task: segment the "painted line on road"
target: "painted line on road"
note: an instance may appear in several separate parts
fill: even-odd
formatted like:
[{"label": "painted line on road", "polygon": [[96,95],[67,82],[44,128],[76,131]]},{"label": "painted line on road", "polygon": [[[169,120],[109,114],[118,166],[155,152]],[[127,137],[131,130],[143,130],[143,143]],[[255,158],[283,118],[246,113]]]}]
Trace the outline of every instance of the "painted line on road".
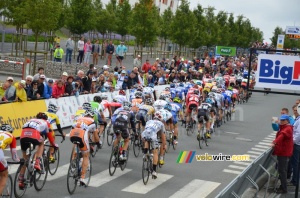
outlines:
[{"label": "painted line on road", "polygon": [[267,137],[271,138],[275,138],[276,135],[275,134],[273,135],[268,135]]},{"label": "painted line on road", "polygon": [[236,135],[240,134],[241,133],[231,132],[224,132],[226,133]]},{"label": "painted line on road", "polygon": [[[89,186],[95,187],[99,187],[106,183],[107,183],[133,170],[131,169],[125,169],[122,171],[121,172],[118,168],[113,176],[110,176],[109,171],[109,169],[107,169],[97,174],[92,176],[91,178],[91,182],[90,182]],[[142,181],[141,183],[143,183]]]},{"label": "painted line on road", "polygon": [[263,139],[268,140],[269,140],[273,141],[275,139],[273,138],[269,138],[267,137]]},{"label": "painted line on road", "polygon": [[245,162],[235,161],[234,163],[236,164],[243,165],[247,166],[251,164],[251,162]]},{"label": "painted line on road", "polygon": [[271,144],[270,143],[262,142],[257,143],[261,145],[266,145],[270,147]]},{"label": "painted line on road", "polygon": [[66,137],[69,137],[70,135],[70,133],[66,134]]},{"label": "painted line on road", "polygon": [[247,167],[236,166],[234,165],[229,165],[228,168],[238,169],[243,170]]},{"label": "painted line on road", "polygon": [[66,164],[62,166],[59,166],[57,172],[56,171],[55,175],[51,176],[53,175],[48,174],[47,181],[51,181],[59,178],[64,176],[67,177],[68,171],[68,170],[70,163]]},{"label": "painted line on road", "polygon": [[240,137],[236,137],[235,139],[243,141],[252,142],[253,140],[245,138]]},{"label": "painted line on road", "polygon": [[[254,146],[256,147],[267,150],[268,148],[269,150],[270,146],[256,145]],[[271,145],[271,144],[270,143],[270,145]]]},{"label": "painted line on road", "polygon": [[144,185],[142,179],[134,183],[123,189],[121,190],[124,191],[133,193],[144,194],[145,194],[152,190],[160,185],[173,177],[173,175],[164,174],[158,173],[157,177],[158,178],[154,180],[150,179],[149,180],[147,184],[148,185]]},{"label": "painted line on road", "polygon": [[260,151],[265,152],[266,150],[267,149],[257,148],[251,148],[251,150]]},{"label": "painted line on road", "polygon": [[249,151],[246,152],[248,153],[260,155],[264,152]]},{"label": "painted line on road", "polygon": [[226,169],[224,169],[223,172],[235,174],[241,174],[241,171],[237,171]]},{"label": "painted line on road", "polygon": [[250,155],[249,154],[250,158],[254,158],[255,159],[259,157],[260,156],[254,155]]},{"label": "painted line on road", "polygon": [[208,181],[199,180],[195,179],[190,182],[178,191],[177,191],[171,196],[168,198],[192,198],[199,197],[200,194],[201,196],[202,197],[206,197],[216,188],[220,185],[220,183]]},{"label": "painted line on road", "polygon": [[262,142],[272,143],[273,141],[274,140],[268,139],[263,139]]}]

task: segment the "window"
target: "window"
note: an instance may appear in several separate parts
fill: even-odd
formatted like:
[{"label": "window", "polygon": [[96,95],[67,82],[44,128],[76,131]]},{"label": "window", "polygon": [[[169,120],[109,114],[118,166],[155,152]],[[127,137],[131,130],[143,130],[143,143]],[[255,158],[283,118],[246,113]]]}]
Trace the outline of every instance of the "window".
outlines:
[{"label": "window", "polygon": [[171,8],[173,8],[173,0],[171,0],[170,5]]}]

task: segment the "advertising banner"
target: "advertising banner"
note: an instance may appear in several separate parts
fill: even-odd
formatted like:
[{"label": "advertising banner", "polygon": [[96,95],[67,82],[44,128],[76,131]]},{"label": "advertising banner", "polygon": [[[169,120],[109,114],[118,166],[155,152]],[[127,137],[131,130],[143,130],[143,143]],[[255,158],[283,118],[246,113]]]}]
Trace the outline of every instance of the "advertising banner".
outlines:
[{"label": "advertising banner", "polygon": [[236,56],[236,47],[219,46],[218,46],[216,46],[216,53],[217,55],[232,56]]},{"label": "advertising banner", "polygon": [[299,35],[300,37],[300,26],[287,26],[286,29],[286,34],[293,35]]},{"label": "advertising banner", "polygon": [[291,90],[296,91],[300,90],[300,56],[287,56],[267,54],[260,54],[258,57],[258,65],[256,75],[256,83],[255,87],[264,88],[270,88],[286,90]]},{"label": "advertising banner", "polygon": [[285,35],[278,35],[277,44],[277,45],[276,49],[279,50],[283,50],[284,46],[284,41]]}]

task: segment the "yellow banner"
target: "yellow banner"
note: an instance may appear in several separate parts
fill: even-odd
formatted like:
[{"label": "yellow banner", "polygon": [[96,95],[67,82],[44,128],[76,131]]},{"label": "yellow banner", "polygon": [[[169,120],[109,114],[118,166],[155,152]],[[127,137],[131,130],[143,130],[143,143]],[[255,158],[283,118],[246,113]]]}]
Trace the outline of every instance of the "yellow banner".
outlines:
[{"label": "yellow banner", "polygon": [[10,124],[14,129],[14,133],[12,134],[16,137],[19,137],[21,133],[22,126],[23,126],[25,122],[34,117],[35,117],[38,112],[45,112],[46,110],[46,105],[44,100],[36,100],[38,101],[19,102],[4,104],[0,105],[0,124],[5,123]]}]

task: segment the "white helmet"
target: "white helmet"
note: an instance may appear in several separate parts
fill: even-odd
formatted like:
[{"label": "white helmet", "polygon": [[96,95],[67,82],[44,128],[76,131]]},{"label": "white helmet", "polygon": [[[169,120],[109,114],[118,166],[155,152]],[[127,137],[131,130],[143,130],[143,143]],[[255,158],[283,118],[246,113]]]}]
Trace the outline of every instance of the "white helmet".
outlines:
[{"label": "white helmet", "polygon": [[108,95],[106,93],[102,93],[100,96],[102,100],[107,100],[108,99]]}]

